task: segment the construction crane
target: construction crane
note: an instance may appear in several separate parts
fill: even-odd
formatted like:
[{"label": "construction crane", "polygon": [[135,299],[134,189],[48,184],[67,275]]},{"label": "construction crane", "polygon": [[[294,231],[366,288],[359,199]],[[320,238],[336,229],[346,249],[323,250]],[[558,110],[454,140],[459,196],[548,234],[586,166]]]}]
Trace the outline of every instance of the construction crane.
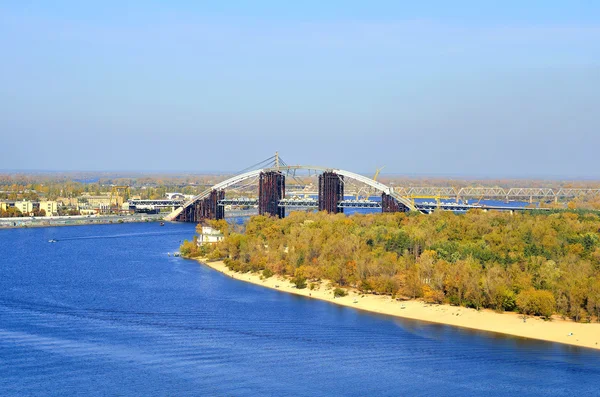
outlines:
[{"label": "construction crane", "polygon": [[[371,194],[370,193],[367,188],[361,188],[357,190],[355,197],[356,200],[358,200],[360,195],[361,191],[366,190],[367,195]],[[374,181],[377,181],[377,179],[381,171],[382,170],[386,167],[384,166],[381,167],[376,169],[376,171],[373,178]]]},{"label": "construction crane", "polygon": [[123,202],[129,199],[130,193],[130,186],[119,186],[113,185],[111,189],[110,201],[111,211],[115,212],[119,212],[120,206]]},{"label": "construction crane", "polygon": [[382,170],[386,167],[384,166],[381,167],[376,169],[375,176],[374,174],[373,180],[376,181],[377,181],[377,179],[381,171]]}]

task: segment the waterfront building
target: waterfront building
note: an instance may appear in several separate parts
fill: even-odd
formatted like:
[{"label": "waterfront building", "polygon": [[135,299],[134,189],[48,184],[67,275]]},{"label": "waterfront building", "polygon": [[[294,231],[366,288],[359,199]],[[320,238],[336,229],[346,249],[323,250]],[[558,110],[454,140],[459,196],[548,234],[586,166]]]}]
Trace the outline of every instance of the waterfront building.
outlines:
[{"label": "waterfront building", "polygon": [[67,207],[76,208],[78,207],[78,199],[76,198],[72,198],[60,197],[56,200],[59,205]]},{"label": "waterfront building", "polygon": [[54,216],[58,214],[58,205],[56,201],[40,201],[39,205],[39,209],[45,211],[45,215],[48,216]]},{"label": "waterfront building", "polygon": [[15,203],[15,207],[24,215],[28,215],[32,213],[33,211],[33,203],[30,201],[16,201]]},{"label": "waterfront building", "polygon": [[203,226],[200,235],[198,239],[198,245],[209,244],[213,244],[219,242],[224,238],[223,234],[219,231],[208,226]]},{"label": "waterfront building", "polygon": [[79,202],[85,202],[90,205],[93,206],[110,206],[111,202],[111,198],[110,195],[84,195],[79,198]]},{"label": "waterfront building", "polygon": [[90,195],[85,195],[80,197],[79,202],[80,212],[82,208],[86,209],[90,208],[95,210],[95,213],[106,213],[110,211],[111,203],[111,199],[110,195],[98,195],[94,196]]},{"label": "waterfront building", "polygon": [[99,211],[99,210],[87,205],[80,205],[78,208],[79,214],[82,215],[94,215],[100,212]]}]

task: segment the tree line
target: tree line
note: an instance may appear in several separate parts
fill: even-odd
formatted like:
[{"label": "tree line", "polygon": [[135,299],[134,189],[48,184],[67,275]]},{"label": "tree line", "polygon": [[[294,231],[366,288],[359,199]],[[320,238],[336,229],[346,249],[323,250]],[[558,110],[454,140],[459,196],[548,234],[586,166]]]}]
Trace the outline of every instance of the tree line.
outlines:
[{"label": "tree line", "polygon": [[[22,217],[29,216],[29,214],[26,215],[21,212],[18,208],[14,207],[7,207],[6,210],[2,209],[0,209],[0,218]],[[46,211],[44,209],[34,208],[31,214],[33,216],[44,216],[46,215]]]},{"label": "tree line", "polygon": [[511,213],[474,210],[462,215],[442,210],[429,215],[407,213],[351,215],[303,212],[293,212],[285,219],[257,216],[249,219],[244,231],[231,230],[232,226],[223,221],[211,222],[225,234],[225,239],[218,244],[197,248],[193,242],[185,242],[181,252],[189,256],[204,255],[215,259],[224,257],[229,268],[242,272],[256,271],[292,277],[300,286],[327,279],[339,287],[353,287],[365,293],[381,294],[422,300],[433,303],[447,303],[480,309],[489,308],[499,311],[518,311],[522,313],[547,317],[556,314],[578,321],[600,321],[600,218],[596,213],[582,211],[534,212]]}]

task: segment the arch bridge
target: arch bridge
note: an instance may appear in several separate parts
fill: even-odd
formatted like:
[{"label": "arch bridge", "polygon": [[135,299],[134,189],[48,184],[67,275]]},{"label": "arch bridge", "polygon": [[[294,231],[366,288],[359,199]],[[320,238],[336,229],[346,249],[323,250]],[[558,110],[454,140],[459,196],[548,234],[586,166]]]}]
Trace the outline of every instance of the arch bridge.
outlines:
[{"label": "arch bridge", "polygon": [[[246,204],[257,204],[259,214],[284,217],[286,206],[293,207],[297,205],[286,200],[285,193],[286,177],[295,177],[297,171],[308,171],[318,175],[318,198],[312,203],[307,203],[306,207],[313,207],[333,213],[343,212],[343,208],[363,206],[357,199],[353,203],[344,199],[344,186],[349,181],[357,182],[375,190],[381,195],[381,201],[377,208],[381,208],[383,212],[401,212],[418,210],[412,201],[396,192],[393,188],[365,176],[341,169],[307,165],[282,165],[277,154],[269,160],[275,159],[274,164],[238,174],[215,185],[189,200],[169,214],[165,219],[171,221],[200,222],[205,219],[224,219],[225,189],[252,181],[258,181],[258,199],[248,200]],[[364,201],[364,208],[374,208],[373,202]],[[235,204],[244,204],[238,200]]]}]

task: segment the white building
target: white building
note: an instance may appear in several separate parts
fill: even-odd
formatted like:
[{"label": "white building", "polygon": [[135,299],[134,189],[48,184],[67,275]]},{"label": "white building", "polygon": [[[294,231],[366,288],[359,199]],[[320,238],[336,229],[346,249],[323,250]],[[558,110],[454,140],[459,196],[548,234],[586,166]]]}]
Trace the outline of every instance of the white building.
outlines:
[{"label": "white building", "polygon": [[224,237],[221,232],[208,226],[203,226],[202,231],[199,236],[198,241],[198,245],[209,244],[213,244],[222,241]]},{"label": "white building", "polygon": [[78,208],[80,215],[94,215],[98,214],[99,211],[97,209],[87,206],[81,206]]},{"label": "white building", "polygon": [[30,201],[17,201],[15,202],[15,206],[23,215],[28,215],[33,212],[33,203]]}]

